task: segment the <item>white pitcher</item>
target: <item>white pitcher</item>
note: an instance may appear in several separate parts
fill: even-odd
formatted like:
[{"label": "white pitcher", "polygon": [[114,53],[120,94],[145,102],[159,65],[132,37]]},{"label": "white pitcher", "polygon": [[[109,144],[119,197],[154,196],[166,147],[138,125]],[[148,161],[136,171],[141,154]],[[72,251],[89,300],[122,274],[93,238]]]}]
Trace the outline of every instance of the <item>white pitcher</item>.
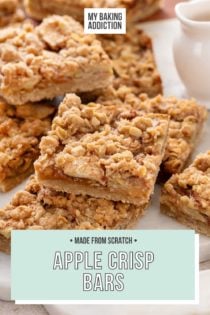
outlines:
[{"label": "white pitcher", "polygon": [[180,3],[175,6],[176,15],[181,23],[180,31],[174,42],[174,56],[176,67],[181,79],[185,86],[190,97],[194,97],[205,104],[210,110],[210,0],[193,0],[195,1]]}]

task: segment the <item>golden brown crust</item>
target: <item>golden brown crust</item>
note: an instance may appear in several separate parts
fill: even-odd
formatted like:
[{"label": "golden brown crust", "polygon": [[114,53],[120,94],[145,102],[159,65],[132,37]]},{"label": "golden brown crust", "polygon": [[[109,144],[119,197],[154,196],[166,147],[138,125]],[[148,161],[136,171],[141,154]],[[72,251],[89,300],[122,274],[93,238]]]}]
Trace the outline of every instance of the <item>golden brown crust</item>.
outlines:
[{"label": "golden brown crust", "polygon": [[160,75],[157,69],[152,47],[152,42],[150,37],[143,31],[134,26],[124,35],[100,35],[99,39],[101,40],[104,49],[112,61],[114,72],[114,78],[113,87],[117,89],[124,85],[131,88],[132,92],[137,95],[141,93],[145,93],[152,97],[162,93],[162,84]]},{"label": "golden brown crust", "polygon": [[5,192],[11,189],[33,172],[33,163],[39,154],[39,147],[38,149],[39,142],[42,136],[45,135],[50,128],[51,120],[56,108],[50,105],[44,103],[40,104],[28,104],[17,107],[9,105],[4,101],[0,99],[0,190]]},{"label": "golden brown crust", "polygon": [[58,192],[40,185],[33,175],[25,190],[16,194],[9,205],[0,210],[0,251],[9,251],[10,237],[12,229],[21,230],[31,229],[36,230],[63,229],[121,229],[126,228],[135,223],[138,218],[143,215],[146,205],[138,207],[128,204],[124,204],[120,202],[115,202],[102,199],[97,199],[86,196],[77,196],[73,194]]},{"label": "golden brown crust", "polygon": [[161,0],[75,0],[71,1],[67,0],[54,0],[50,1],[46,0],[25,0],[25,7],[27,12],[29,16],[38,20],[42,19],[48,15],[52,14],[67,15],[71,16],[82,23],[83,23],[84,13],[84,8],[108,8],[125,7],[127,10],[127,16],[128,22],[133,22],[144,19],[152,15],[156,11],[160,8]]},{"label": "golden brown crust", "polygon": [[23,21],[25,17],[24,11],[22,9],[18,0],[0,0],[0,27],[7,26],[5,25],[19,23]]},{"label": "golden brown crust", "polygon": [[35,27],[30,23],[24,23],[17,27],[10,27],[0,31],[0,93],[10,104],[19,105],[32,101],[39,101],[47,98],[51,99],[56,96],[62,95],[68,92],[77,92],[92,91],[96,89],[105,87],[111,82],[112,76],[111,62],[101,46],[100,42],[96,40],[95,35],[84,35],[82,26],[71,18],[67,16],[51,16],[43,21],[40,25]]},{"label": "golden brown crust", "polygon": [[194,100],[178,99],[174,97],[168,97],[158,96],[150,100],[147,96],[142,94],[140,97],[136,97],[132,92],[132,90],[126,87],[121,87],[120,89],[116,90],[112,88],[106,89],[100,96],[97,101],[103,104],[108,105],[112,103],[118,104],[118,106],[131,106],[135,109],[141,110],[144,113],[157,113],[169,115],[171,119],[169,127],[169,135],[167,143],[166,150],[163,161],[162,166],[163,171],[170,175],[182,171],[194,148],[198,136],[207,117],[207,111],[204,107],[200,105]]},{"label": "golden brown crust", "polygon": [[124,106],[117,106],[114,103],[108,106],[104,106],[100,104],[92,103],[85,105],[81,104],[80,98],[73,94],[69,94],[65,98],[63,102],[59,107],[58,116],[54,119],[51,132],[49,132],[48,136],[43,138],[40,145],[41,153],[41,158],[34,164],[40,180],[46,180],[48,185],[53,178],[52,187],[58,184],[58,180],[69,182],[69,185],[63,185],[55,189],[61,188],[69,192],[77,189],[78,193],[84,194],[88,193],[93,196],[106,198],[118,201],[119,200],[136,204],[143,204],[148,203],[150,196],[152,192],[161,161],[164,150],[164,145],[167,137],[168,121],[168,115],[151,114],[143,115],[131,107],[126,112]]},{"label": "golden brown crust", "polygon": [[161,202],[162,210],[164,213],[174,217],[179,221],[189,226],[197,231],[210,236],[210,150],[207,153],[199,155],[191,165],[180,174],[173,175],[170,179],[164,186],[161,197]]}]

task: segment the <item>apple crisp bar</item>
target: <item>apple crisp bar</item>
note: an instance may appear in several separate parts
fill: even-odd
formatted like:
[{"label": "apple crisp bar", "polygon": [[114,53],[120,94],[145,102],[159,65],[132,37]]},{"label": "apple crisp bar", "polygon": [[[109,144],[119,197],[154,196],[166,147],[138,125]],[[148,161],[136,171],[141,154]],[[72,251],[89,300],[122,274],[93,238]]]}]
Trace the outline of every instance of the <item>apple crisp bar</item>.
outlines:
[{"label": "apple crisp bar", "polygon": [[104,49],[112,61],[114,72],[114,78],[113,87],[117,89],[121,86],[125,85],[131,88],[133,93],[137,95],[141,93],[145,93],[152,97],[162,93],[162,82],[159,73],[157,69],[153,51],[151,38],[142,30],[134,27],[125,34],[121,35],[100,35],[99,39],[101,40]]},{"label": "apple crisp bar", "polygon": [[33,163],[37,158],[39,154],[39,150],[38,146],[41,138],[50,129],[52,117],[55,111],[55,107],[44,103],[40,104],[28,104],[16,107],[9,105],[0,99],[0,191],[6,192],[14,187],[33,172]]},{"label": "apple crisp bar", "polygon": [[44,0],[25,0],[25,7],[27,12],[29,16],[38,20],[41,20],[45,17],[51,14],[65,15],[69,15],[71,16],[83,24],[84,16],[84,9],[87,8],[127,8],[127,18],[128,22],[134,22],[145,19],[152,15],[160,8],[162,0],[70,0],[50,0],[52,1]]},{"label": "apple crisp bar", "polygon": [[109,106],[93,103],[87,105],[83,105],[79,97],[74,94],[68,94],[61,105],[59,106],[58,115],[54,120],[52,124],[52,129],[47,136],[43,138],[40,144],[41,154],[40,158],[36,161],[35,166],[39,181],[43,184],[59,191],[63,191],[78,194],[89,195],[95,197],[141,205],[147,204],[153,191],[154,186],[164,152],[169,120],[167,115],[149,114],[144,116],[131,108],[125,112],[124,106],[120,107],[113,104]]},{"label": "apple crisp bar", "polygon": [[166,214],[177,219],[180,222],[190,227],[200,233],[205,235],[210,236],[210,150],[207,153],[199,155],[191,165],[180,174],[173,175],[165,185],[162,191],[161,200],[161,211]]},{"label": "apple crisp bar", "polygon": [[24,20],[25,16],[25,15],[19,4],[19,1],[17,0],[0,0],[0,27],[7,26],[5,25],[21,22]]},{"label": "apple crisp bar", "polygon": [[108,105],[114,102],[117,106],[132,107],[137,110],[140,110],[145,113],[153,113],[166,114],[170,116],[169,132],[164,159],[163,157],[162,169],[165,173],[170,175],[182,171],[192,152],[196,143],[205,121],[207,117],[207,112],[206,108],[196,103],[195,100],[178,99],[174,97],[168,97],[160,96],[150,99],[144,94],[140,95],[140,97],[135,96],[129,88],[125,87],[121,87],[120,89],[116,90],[112,88],[106,89],[97,100],[101,104]]},{"label": "apple crisp bar", "polygon": [[39,26],[34,26],[30,23],[24,23],[18,27],[10,27],[0,31],[0,93],[10,104],[19,105],[24,104],[30,101],[33,102],[45,99],[51,99],[57,96],[63,95],[68,92],[85,92],[106,87],[112,80],[112,69],[111,62],[101,46],[101,43],[96,39],[95,35],[84,35],[82,26],[70,17],[66,16],[51,16],[43,21]]},{"label": "apple crisp bar", "polygon": [[31,229],[35,230],[64,229],[122,229],[131,227],[136,221],[140,217],[144,214],[145,206],[136,206],[129,204],[124,204],[120,202],[115,202],[103,199],[98,199],[87,196],[79,196],[62,192],[58,192],[52,189],[42,186],[33,175],[25,190],[16,194],[9,205],[0,210],[0,251],[10,253],[10,239],[12,230],[24,230]]}]

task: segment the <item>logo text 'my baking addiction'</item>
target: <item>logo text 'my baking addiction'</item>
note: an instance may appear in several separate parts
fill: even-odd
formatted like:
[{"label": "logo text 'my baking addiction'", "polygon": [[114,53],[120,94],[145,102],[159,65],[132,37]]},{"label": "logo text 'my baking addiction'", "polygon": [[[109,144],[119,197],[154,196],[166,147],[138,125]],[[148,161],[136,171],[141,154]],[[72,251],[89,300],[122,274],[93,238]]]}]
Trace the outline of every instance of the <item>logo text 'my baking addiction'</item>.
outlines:
[{"label": "logo text 'my baking addiction'", "polygon": [[[119,246],[113,247],[114,244],[131,244],[138,241],[130,237],[90,237],[76,238],[70,240],[76,244],[80,243],[88,245],[91,244],[97,245],[99,249],[92,251],[88,250],[70,251],[55,251],[53,259],[53,271],[65,271],[72,270],[76,272],[80,271],[78,274],[78,281],[80,281],[82,286],[81,289],[84,291],[124,291],[126,284],[126,275],[128,271],[145,270],[149,270],[154,262],[156,257],[152,251],[143,251],[139,250],[137,251],[121,250]],[[110,246],[106,246],[106,250],[102,250],[102,245],[106,245],[105,244]],[[113,250],[107,250],[111,245]]]},{"label": "logo text 'my baking addiction'", "polygon": [[125,34],[126,32],[126,9],[124,8],[100,8],[92,9],[86,8],[84,12],[84,33],[87,34]]}]

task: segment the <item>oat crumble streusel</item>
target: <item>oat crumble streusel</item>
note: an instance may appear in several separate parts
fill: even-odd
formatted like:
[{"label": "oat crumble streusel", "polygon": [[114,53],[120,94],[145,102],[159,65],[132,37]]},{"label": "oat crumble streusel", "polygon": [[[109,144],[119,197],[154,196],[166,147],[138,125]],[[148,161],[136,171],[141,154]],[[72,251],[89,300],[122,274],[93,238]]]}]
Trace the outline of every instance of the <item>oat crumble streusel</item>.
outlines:
[{"label": "oat crumble streusel", "polygon": [[203,125],[207,117],[207,111],[205,107],[200,105],[193,99],[178,99],[175,97],[170,97],[158,96],[151,99],[144,94],[137,97],[132,93],[132,89],[126,87],[122,87],[117,90],[109,88],[104,91],[97,100],[97,102],[107,105],[114,103],[125,108],[131,106],[135,109],[140,110],[144,113],[153,113],[166,114],[170,116],[169,133],[164,157],[162,165],[162,170],[169,175],[182,171],[192,152],[195,146]]},{"label": "oat crumble streusel", "polygon": [[142,30],[141,30],[136,27],[132,27],[126,34],[120,35],[101,35],[98,37],[101,41],[104,49],[112,61],[114,72],[114,77],[113,86],[116,90],[122,86],[130,87],[133,93],[137,95],[141,93],[145,93],[152,97],[162,93],[162,83],[160,75],[157,68],[154,56],[151,38]]},{"label": "oat crumble streusel", "polygon": [[0,0],[0,27],[3,27],[8,25],[22,22],[25,18],[25,14],[23,10],[20,5],[20,1],[18,0]]}]

